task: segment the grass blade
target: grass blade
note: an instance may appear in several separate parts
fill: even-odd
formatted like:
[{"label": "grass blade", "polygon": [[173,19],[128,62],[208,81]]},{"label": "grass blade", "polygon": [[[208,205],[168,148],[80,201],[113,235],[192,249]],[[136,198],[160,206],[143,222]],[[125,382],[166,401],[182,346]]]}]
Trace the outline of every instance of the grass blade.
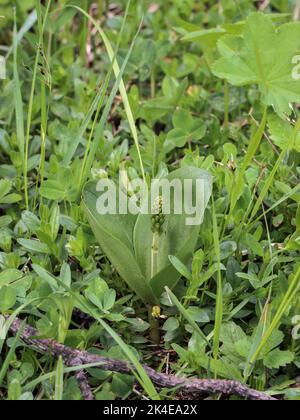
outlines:
[{"label": "grass blade", "polygon": [[55,386],[55,391],[54,400],[56,401],[60,401],[63,399],[64,379],[64,368],[62,356],[60,356],[57,363],[56,373]]},{"label": "grass blade", "polygon": [[252,161],[259,146],[265,130],[267,119],[267,108],[265,108],[263,116],[261,122],[258,128],[254,134],[251,138],[248,146],[247,153],[243,161],[242,167],[240,171],[237,176],[235,183],[235,187],[233,190],[231,199],[230,216],[233,212],[239,199],[244,187],[244,177],[245,173]]},{"label": "grass blade", "polygon": [[[81,139],[86,131],[91,120],[94,114],[96,113],[93,123],[87,146],[85,152],[80,179],[79,185],[81,185],[81,180],[83,176],[83,173],[89,151],[90,146],[95,128],[99,115],[104,103],[105,97],[113,71],[113,66],[115,62],[121,39],[124,29],[128,14],[129,7],[131,0],[129,0],[128,3],[123,20],[122,26],[119,34],[117,46],[109,69],[104,82],[92,103],[88,112],[79,130],[77,135],[73,141],[63,161],[63,165],[65,166],[69,165],[71,161],[74,156],[79,145]],[[84,17],[86,18],[86,11],[82,9]]]},{"label": "grass blade", "polygon": [[[56,377],[57,373],[57,370],[56,370],[40,376],[39,377],[24,385],[24,389],[23,389],[25,392],[32,391],[41,383],[52,379]],[[93,363],[80,365],[72,367],[67,367],[69,368],[63,367],[62,373],[65,374],[77,372],[83,370],[92,368],[96,368],[104,364],[103,363],[103,362],[99,363]]]},{"label": "grass blade", "polygon": [[253,366],[256,361],[273,333],[280,325],[281,320],[283,316],[294,299],[297,295],[300,289],[300,265],[289,287],[270,325],[267,329],[262,337],[261,341],[259,345],[250,360],[250,364]]},{"label": "grass blade", "polygon": [[213,351],[213,355],[216,360],[219,354],[220,342],[220,335],[223,317],[223,289],[221,267],[220,242],[219,235],[214,199],[212,199],[212,208],[213,224],[213,228],[214,248],[218,266],[217,277],[217,289],[216,306],[215,323],[214,330]]},{"label": "grass blade", "polygon": [[154,400],[161,400],[151,380],[147,374],[143,367],[135,355],[129,347],[115,331],[103,320],[91,306],[87,304],[84,298],[76,293],[70,288],[65,285],[60,279],[57,279],[57,282],[67,291],[71,294],[76,302],[100,324],[108,333],[119,346],[127,358],[135,369],[133,373],[137,380],[151,399]]},{"label": "grass blade", "polygon": [[[39,169],[37,173],[36,185],[36,189],[33,207],[35,210],[38,191],[38,186],[43,183],[44,177],[45,166],[46,150],[46,136],[48,124],[47,92],[46,81],[41,79],[40,85],[41,93],[41,151],[40,158]],[[44,54],[44,33],[47,20],[51,5],[51,0],[48,1],[47,7],[45,13],[44,20],[42,16],[42,11],[41,4],[40,0],[36,0],[36,7],[38,22],[38,29],[39,33],[40,45],[43,56],[44,61],[46,61],[47,69],[49,73],[49,89],[51,92],[51,82],[50,67],[47,61],[46,54]],[[41,201],[42,203],[42,196]]]},{"label": "grass blade", "polygon": [[10,349],[2,365],[0,372],[0,386],[1,386],[8,369],[9,369],[10,363],[14,356],[17,345],[24,328],[26,322],[25,319],[22,323],[20,328],[17,334],[14,338]]},{"label": "grass blade", "polygon": [[184,307],[179,301],[172,291],[167,287],[165,287],[165,289],[170,300],[173,304],[175,306],[176,306],[178,310],[184,318],[199,336],[210,348],[211,346],[207,339],[205,335],[200,329],[196,322],[194,320],[189,314],[187,310]]},{"label": "grass blade", "polygon": [[[132,111],[130,105],[125,85],[122,79],[121,80],[119,89],[123,101],[125,110],[134,141],[137,150],[139,161],[141,173],[144,180],[146,180],[144,168],[139,145],[138,135]],[[113,64],[113,70],[117,79],[120,73],[120,68],[118,62],[114,58],[114,52],[110,42],[108,38],[105,33],[96,21],[87,13],[81,8],[75,5],[66,6],[74,8],[86,16],[98,31],[103,41],[110,59]]]},{"label": "grass blade", "polygon": [[254,220],[249,222],[248,226],[252,227],[253,226],[262,218],[264,217],[271,212],[280,205],[289,199],[294,195],[300,191],[300,184],[299,184],[290,191],[289,193],[285,195],[280,199],[272,206],[267,210],[263,212],[263,213]]},{"label": "grass blade", "polygon": [[[105,94],[102,99],[99,103],[89,138],[88,143],[86,148],[81,171],[79,183],[79,189],[80,193],[86,179],[87,179],[89,170],[91,169],[93,160],[96,154],[99,143],[99,139],[101,139],[103,135],[105,125],[115,97],[120,85],[125,68],[129,58],[131,54],[131,51],[125,59],[125,65],[123,65],[120,73],[116,81],[107,103],[102,115],[100,122],[95,133],[96,126],[104,100],[104,99],[113,70],[113,66],[116,59],[119,48],[121,41],[122,35],[123,35],[131,1],[132,0],[128,0],[127,7],[125,12],[121,29],[119,33],[117,44],[113,61],[112,62],[107,76],[103,93]],[[94,143],[92,146],[92,150],[90,153],[90,149],[92,142],[94,136]]]},{"label": "grass blade", "polygon": [[79,129],[77,134],[72,143],[67,153],[62,162],[62,166],[68,166],[74,156],[81,139],[86,131],[91,120],[98,107],[99,108],[102,108],[104,102],[106,91],[109,83],[110,77],[109,73],[103,85],[101,86],[90,107],[88,112],[85,117]]},{"label": "grass blade", "polygon": [[[25,201],[26,209],[29,209],[28,180],[28,168],[29,150],[30,134],[32,118],[33,110],[34,98],[36,85],[38,64],[41,53],[41,47],[43,39],[43,35],[47,18],[51,3],[51,0],[49,0],[47,4],[46,12],[42,29],[39,34],[39,39],[33,69],[32,80],[29,101],[27,115],[27,123],[25,141],[24,171],[24,185]],[[39,20],[39,28],[41,24]]]},{"label": "grass blade", "polygon": [[105,125],[115,97],[119,88],[123,75],[130,57],[138,35],[140,30],[140,27],[132,42],[130,47],[117,78],[112,91],[107,102],[104,110],[98,127],[95,133],[94,140],[88,157],[86,161],[82,178],[80,181],[80,187],[82,187],[84,183],[88,176],[89,170],[91,169],[99,144],[99,140],[102,136],[105,128]]},{"label": "grass blade", "polygon": [[[28,16],[25,22],[17,33],[15,38],[16,40],[17,45],[18,45],[26,34],[26,33],[30,31],[31,29],[35,24],[37,20],[37,15],[36,10],[33,10]],[[14,49],[14,45],[12,45],[9,49],[6,56],[6,62],[12,53],[13,53]]]},{"label": "grass blade", "polygon": [[16,121],[16,129],[17,139],[19,151],[21,154],[22,158],[24,158],[25,137],[24,124],[24,116],[23,103],[19,76],[17,59],[18,53],[18,39],[16,17],[16,12],[14,9],[14,21],[13,44],[13,63],[14,85],[14,98]]},{"label": "grass blade", "polygon": [[292,144],[294,144],[296,136],[297,136],[300,129],[300,116],[294,128],[293,132],[287,142],[285,147],[280,154],[275,165],[274,166],[261,192],[252,211],[251,217],[251,221],[254,218],[258,211],[274,180],[276,174],[287,152],[290,148]]}]

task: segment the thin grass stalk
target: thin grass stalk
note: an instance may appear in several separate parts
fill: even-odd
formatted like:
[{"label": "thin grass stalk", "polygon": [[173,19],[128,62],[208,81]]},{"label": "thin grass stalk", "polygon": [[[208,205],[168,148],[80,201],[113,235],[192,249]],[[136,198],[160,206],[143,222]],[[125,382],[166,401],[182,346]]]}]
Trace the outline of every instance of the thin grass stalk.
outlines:
[{"label": "thin grass stalk", "polygon": [[[41,94],[41,153],[39,167],[36,184],[36,191],[33,208],[36,208],[37,192],[39,183],[43,184],[45,167],[46,143],[46,137],[48,121],[47,96],[47,91],[46,84],[42,79],[40,84]],[[41,51],[44,51],[44,35],[46,23],[50,10],[52,0],[49,0],[46,8],[44,20],[43,20],[40,0],[36,0],[36,7],[38,19],[39,37],[41,41]],[[51,86],[49,86],[49,90],[51,91]],[[40,198],[42,203],[42,196]]]},{"label": "thin grass stalk", "polygon": [[274,180],[276,174],[287,152],[291,147],[294,143],[297,136],[300,130],[300,117],[299,117],[295,126],[293,132],[287,142],[286,145],[280,154],[275,165],[274,165],[273,169],[268,178],[260,194],[252,211],[251,216],[251,220],[254,218],[258,211]]},{"label": "thin grass stalk", "polygon": [[221,267],[220,242],[218,227],[217,218],[215,207],[214,199],[212,197],[212,205],[213,227],[214,249],[218,265],[217,280],[217,286],[216,309],[213,345],[213,356],[216,360],[218,358],[220,345],[220,334],[223,318],[223,290],[222,275],[220,267]]},{"label": "thin grass stalk", "polygon": [[[137,151],[140,168],[143,180],[146,182],[146,177],[140,149],[137,130],[133,114],[130,105],[125,85],[121,77],[119,89],[124,105],[125,110],[134,141]],[[112,48],[111,44],[108,38],[105,33],[96,21],[90,16],[81,8],[75,5],[65,6],[74,8],[86,16],[98,31],[103,41],[109,56],[112,63],[114,59],[114,52]],[[115,74],[115,77],[118,78],[120,72],[120,68],[118,63],[116,60],[113,65],[113,69]]]},{"label": "thin grass stalk", "polygon": [[[81,44],[80,53],[83,65],[87,64],[87,53],[86,48],[87,44],[88,32],[88,21],[84,16],[83,18],[81,36]],[[88,11],[88,6],[89,8],[88,0],[83,0],[83,8],[87,13]]]},{"label": "thin grass stalk", "polygon": [[19,339],[22,333],[26,323],[25,319],[22,323],[21,327],[13,341],[9,351],[5,359],[2,364],[0,371],[0,386],[1,386],[7,372],[9,368],[11,362],[15,355],[15,351],[19,341]]},{"label": "thin grass stalk", "polygon": [[39,60],[41,53],[40,47],[43,40],[43,32],[45,28],[45,24],[49,10],[51,2],[49,0],[43,25],[42,29],[42,33],[39,34],[38,46],[34,63],[32,81],[30,94],[29,101],[27,116],[27,124],[25,142],[24,170],[24,185],[25,203],[26,209],[29,209],[28,182],[28,168],[29,150],[30,134],[32,117],[33,109],[33,104],[36,85],[37,75],[37,71]]},{"label": "thin grass stalk", "polygon": [[287,194],[285,195],[280,199],[273,205],[267,210],[266,210],[259,216],[255,219],[250,222],[249,223],[248,228],[253,226],[258,222],[264,217],[273,211],[273,210],[296,194],[300,191],[300,184],[295,187]]},{"label": "thin grass stalk", "polygon": [[101,109],[104,103],[106,91],[108,86],[109,82],[110,73],[108,72],[107,76],[104,83],[100,85],[100,88],[92,102],[87,114],[84,119],[78,131],[76,136],[72,142],[62,162],[62,166],[67,167],[71,162],[76,152],[78,146],[92,118],[94,113],[100,108]]},{"label": "thin grass stalk", "polygon": [[284,298],[277,311],[270,325],[264,334],[259,345],[250,360],[252,366],[258,359],[263,349],[267,343],[273,333],[280,325],[281,319],[296,296],[300,289],[300,265],[286,293]]},{"label": "thin grass stalk", "polygon": [[[88,112],[83,121],[77,135],[73,140],[66,155],[65,156],[62,163],[63,166],[68,166],[71,162],[74,156],[82,138],[84,134],[87,129],[90,122],[93,117],[94,113],[97,113],[93,121],[92,129],[88,140],[88,144],[86,148],[81,171],[80,178],[81,179],[83,175],[84,168],[88,154],[94,131],[100,112],[104,104],[105,98],[115,63],[116,58],[116,54],[114,52],[107,75],[104,82],[105,83],[99,82],[100,88],[93,101]],[[81,13],[86,17],[93,23],[94,21],[84,10],[75,6],[69,5],[68,7],[74,8]],[[131,1],[132,0],[128,0],[128,8]],[[127,16],[127,8],[125,16]]]},{"label": "thin grass stalk", "polygon": [[24,115],[22,95],[21,91],[21,87],[18,70],[18,65],[17,61],[18,51],[17,25],[16,18],[16,11],[14,8],[14,20],[13,43],[13,63],[14,85],[14,100],[16,119],[16,132],[19,151],[23,159],[24,157],[25,138],[24,121]]},{"label": "thin grass stalk", "polygon": [[80,184],[84,183],[88,176],[88,174],[93,162],[99,146],[99,140],[102,136],[104,131],[105,125],[115,97],[118,90],[125,70],[130,57],[138,35],[140,31],[140,27],[137,33],[134,38],[119,73],[111,93],[109,97],[107,102],[97,129],[94,136],[94,140],[91,146],[90,152],[85,165],[83,177]]},{"label": "thin grass stalk", "polygon": [[234,188],[232,194],[231,198],[230,213],[228,220],[230,220],[239,198],[239,194],[241,193],[241,189],[244,184],[244,177],[245,173],[252,161],[260,145],[266,125],[267,119],[267,107],[265,107],[260,125],[250,139],[246,155],[243,161],[242,167],[240,171],[237,176],[235,183],[236,188]]},{"label": "thin grass stalk", "polygon": [[113,60],[111,61],[111,65],[104,84],[103,91],[103,96],[99,102],[94,120],[85,151],[79,182],[79,189],[81,190],[83,186],[84,180],[84,174],[90,169],[87,166],[87,162],[90,150],[91,145],[95,130],[96,126],[104,101],[105,96],[113,70],[113,68],[118,52],[127,19],[130,5],[132,0],[129,0],[127,4],[126,10],[124,16],[121,29],[119,33],[117,44],[115,51]]},{"label": "thin grass stalk", "polygon": [[64,366],[62,356],[60,356],[58,360],[57,365],[55,379],[55,391],[54,400],[57,401],[61,401],[63,400],[64,380]]},{"label": "thin grass stalk", "polygon": [[227,128],[229,124],[229,100],[230,102],[229,93],[229,87],[228,82],[229,81],[225,80],[224,85],[224,126]]}]

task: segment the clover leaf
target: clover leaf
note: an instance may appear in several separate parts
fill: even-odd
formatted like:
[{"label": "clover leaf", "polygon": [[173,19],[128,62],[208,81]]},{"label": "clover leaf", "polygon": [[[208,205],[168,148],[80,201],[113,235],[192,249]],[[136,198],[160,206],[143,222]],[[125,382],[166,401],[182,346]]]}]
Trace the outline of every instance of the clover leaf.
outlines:
[{"label": "clover leaf", "polygon": [[206,126],[205,122],[201,119],[194,118],[188,111],[180,109],[174,112],[173,119],[173,124],[174,128],[168,133],[164,148],[167,154],[168,153],[176,148],[181,148],[185,146],[188,142],[201,140],[204,136],[206,132]]}]

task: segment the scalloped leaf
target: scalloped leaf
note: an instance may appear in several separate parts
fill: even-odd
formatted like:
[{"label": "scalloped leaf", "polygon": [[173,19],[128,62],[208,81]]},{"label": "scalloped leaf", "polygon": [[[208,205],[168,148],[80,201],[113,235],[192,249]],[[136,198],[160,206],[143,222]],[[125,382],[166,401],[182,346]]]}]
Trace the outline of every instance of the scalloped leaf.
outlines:
[{"label": "scalloped leaf", "polygon": [[270,17],[261,13],[254,13],[248,17],[242,36],[236,36],[226,35],[219,41],[218,45],[222,58],[213,63],[212,70],[217,77],[227,79],[232,85],[241,86],[252,84],[257,84],[261,93],[262,100],[267,106],[272,106],[278,115],[291,114],[291,110],[290,104],[300,102],[300,81],[293,77],[293,71],[295,67],[293,63],[294,58],[300,53],[300,23],[296,22],[282,25],[277,28],[274,25]]}]

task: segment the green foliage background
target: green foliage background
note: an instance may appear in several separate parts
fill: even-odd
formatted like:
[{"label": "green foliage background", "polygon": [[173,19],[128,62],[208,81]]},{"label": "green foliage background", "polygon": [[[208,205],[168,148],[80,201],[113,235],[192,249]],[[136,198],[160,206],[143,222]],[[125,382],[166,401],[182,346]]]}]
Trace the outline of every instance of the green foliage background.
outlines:
[{"label": "green foliage background", "polygon": [[[153,395],[153,388],[138,363],[143,362],[160,371],[190,375],[243,381],[254,388],[288,400],[300,399],[299,389],[294,386],[300,370],[300,343],[292,334],[294,317],[300,314],[299,283],[300,209],[299,106],[296,93],[300,82],[273,107],[274,100],[266,95],[266,87],[259,78],[236,83],[236,77],[246,76],[241,70],[243,53],[250,48],[245,64],[258,68],[251,54],[264,38],[265,22],[273,29],[299,18],[300,8],[297,0],[272,0],[268,2],[241,0],[200,1],[192,0],[131,1],[125,21],[127,1],[53,1],[43,28],[43,18],[47,15],[46,2],[0,0],[0,54],[7,57],[7,79],[0,84],[0,399],[83,399],[74,374],[64,374],[64,365],[49,355],[41,355],[7,334],[7,316],[18,316],[37,329],[41,337],[54,339],[69,346],[134,362],[145,394]],[[179,279],[172,291],[165,289],[159,298],[161,339],[156,347],[149,346],[150,321],[146,306],[126,283],[94,237],[81,201],[83,181],[95,181],[105,175],[116,181],[120,168],[126,169],[130,180],[142,176],[140,156],[148,182],[153,177],[192,167],[208,171],[213,179],[213,194],[197,239],[196,250],[189,262],[174,254],[169,260]],[[89,368],[89,383],[96,399],[141,398],[134,392],[133,377]],[[300,54],[298,39],[299,24],[295,23],[284,44],[267,42],[263,65],[270,75],[280,59],[289,60],[290,51]],[[108,38],[121,69],[117,83],[100,29]],[[70,4],[89,12],[99,26],[97,31],[83,13]],[[255,43],[243,30],[252,19]],[[173,390],[161,390],[159,398],[174,398]],[[126,89],[119,95],[117,91],[122,75]],[[239,48],[230,50],[238,35]]]}]

